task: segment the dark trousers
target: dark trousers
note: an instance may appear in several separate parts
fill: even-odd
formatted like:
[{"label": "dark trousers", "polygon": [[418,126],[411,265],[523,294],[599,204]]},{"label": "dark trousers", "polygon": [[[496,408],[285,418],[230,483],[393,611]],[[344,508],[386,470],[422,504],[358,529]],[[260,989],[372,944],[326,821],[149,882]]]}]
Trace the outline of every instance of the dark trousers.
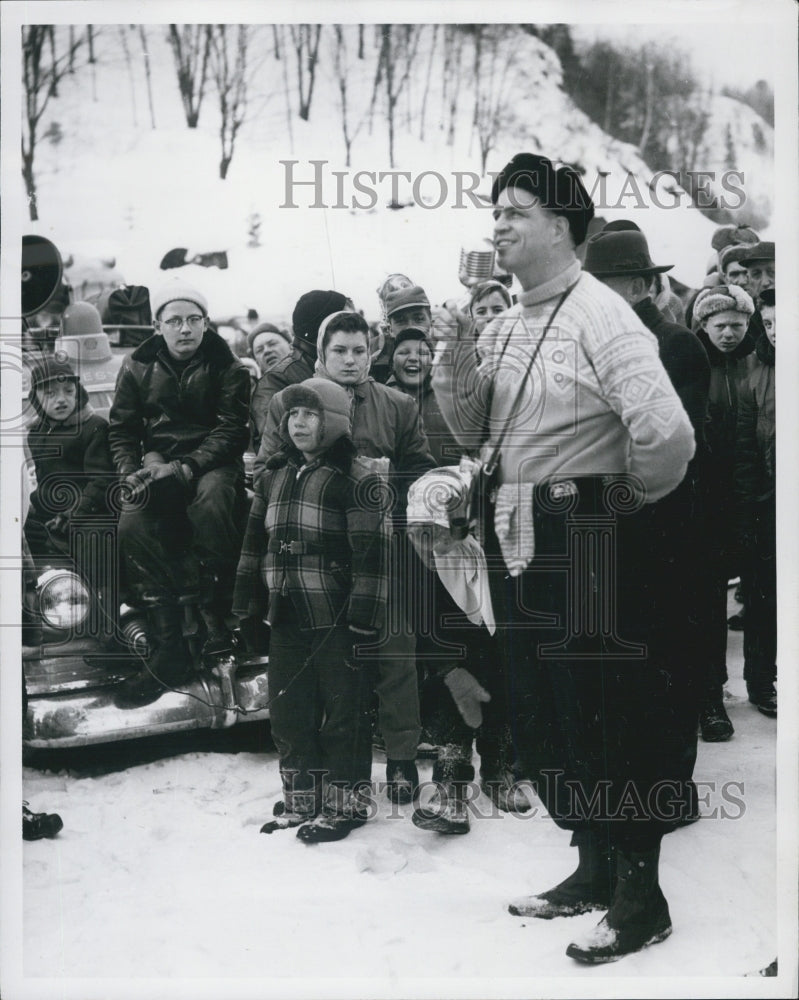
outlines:
[{"label": "dark trousers", "polygon": [[229,601],[232,595],[233,580],[243,537],[244,499],[242,474],[236,466],[224,466],[205,473],[192,482],[188,492],[172,476],[150,484],[142,500],[121,513],[119,523],[119,545],[125,593],[139,601],[144,594],[171,601],[180,594],[199,585],[198,575],[201,567],[217,577]]},{"label": "dark trousers", "polygon": [[646,511],[637,511],[616,491],[617,477],[582,477],[550,492],[546,483],[537,488],[534,506],[536,556],[528,569],[514,580],[500,569],[493,573],[495,604],[506,661],[513,744],[522,776],[531,778],[555,823],[581,837],[593,832],[602,841],[631,851],[655,846],[678,817],[684,794],[681,778],[685,775],[685,735],[675,724],[668,698],[669,678],[647,654],[651,564]]},{"label": "dark trousers", "polygon": [[271,629],[268,681],[272,702],[270,715],[272,735],[280,756],[280,767],[285,789],[297,792],[314,790],[320,804],[329,785],[350,788],[371,778],[371,724],[369,711],[371,680],[367,667],[353,664],[352,650],[353,638],[345,626],[336,626],[331,629],[301,630],[289,600],[281,605],[281,618]]},{"label": "dark trousers", "polygon": [[776,680],[777,632],[776,526],[775,502],[772,498],[758,505],[756,518],[757,528],[757,544],[747,563],[748,579],[744,633],[744,677],[748,689],[759,692],[769,688]]}]

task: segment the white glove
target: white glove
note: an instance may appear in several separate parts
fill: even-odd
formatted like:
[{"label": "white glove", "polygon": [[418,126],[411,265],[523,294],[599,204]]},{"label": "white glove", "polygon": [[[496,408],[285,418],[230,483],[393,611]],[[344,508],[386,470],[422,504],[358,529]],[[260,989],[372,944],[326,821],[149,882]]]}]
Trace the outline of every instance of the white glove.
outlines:
[{"label": "white glove", "polygon": [[481,703],[488,703],[491,699],[490,694],[484,689],[473,675],[464,668],[456,667],[445,675],[444,680],[451,693],[457,707],[466,724],[472,728],[478,728],[483,722]]}]

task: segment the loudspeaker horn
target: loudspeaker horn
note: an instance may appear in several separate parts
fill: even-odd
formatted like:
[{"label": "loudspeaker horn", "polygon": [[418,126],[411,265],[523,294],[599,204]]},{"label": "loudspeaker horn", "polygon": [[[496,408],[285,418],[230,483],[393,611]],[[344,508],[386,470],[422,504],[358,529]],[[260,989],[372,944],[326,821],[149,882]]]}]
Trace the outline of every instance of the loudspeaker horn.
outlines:
[{"label": "loudspeaker horn", "polygon": [[60,286],[63,270],[61,256],[55,245],[44,237],[36,235],[23,235],[22,240],[21,283],[21,308],[23,317],[29,317],[44,309]]}]

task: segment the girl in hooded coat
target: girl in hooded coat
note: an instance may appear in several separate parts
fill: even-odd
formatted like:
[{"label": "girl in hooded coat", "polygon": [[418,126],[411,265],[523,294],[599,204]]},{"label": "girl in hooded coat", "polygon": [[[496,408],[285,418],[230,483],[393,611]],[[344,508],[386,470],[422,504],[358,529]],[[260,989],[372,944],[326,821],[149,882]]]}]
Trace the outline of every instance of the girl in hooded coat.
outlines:
[{"label": "girl in hooded coat", "polygon": [[63,555],[69,551],[68,533],[70,520],[109,512],[104,498],[109,483],[116,480],[108,445],[108,422],[92,411],[85,388],[68,362],[48,355],[39,360],[32,369],[29,399],[39,417],[28,431],[27,446],[34,461],[37,485],[30,499],[31,503],[24,525],[24,535],[33,557]]},{"label": "girl in hooded coat", "polygon": [[297,836],[306,843],[340,840],[366,821],[369,806],[365,793],[371,770],[370,677],[357,658],[357,645],[374,641],[384,624],[388,585],[388,495],[380,480],[356,458],[351,435],[350,398],[342,387],[326,379],[311,378],[281,393],[286,409],[279,428],[283,447],[268,460],[264,474],[258,479],[237,574],[233,608],[243,618],[267,615],[271,630],[268,678],[271,695],[271,731],[279,752],[284,798],[275,808],[275,819],[261,828],[263,833],[298,826]]}]

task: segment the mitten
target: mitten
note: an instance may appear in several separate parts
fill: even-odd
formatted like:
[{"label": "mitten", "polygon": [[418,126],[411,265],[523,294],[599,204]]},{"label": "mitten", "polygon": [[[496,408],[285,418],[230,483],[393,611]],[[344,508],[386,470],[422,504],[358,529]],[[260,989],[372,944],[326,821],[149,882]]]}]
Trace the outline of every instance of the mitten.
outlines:
[{"label": "mitten", "polygon": [[464,668],[456,667],[446,674],[444,680],[451,693],[457,707],[466,724],[472,728],[478,728],[482,723],[482,712],[481,703],[485,703],[491,700],[490,694],[484,689],[473,675]]}]

